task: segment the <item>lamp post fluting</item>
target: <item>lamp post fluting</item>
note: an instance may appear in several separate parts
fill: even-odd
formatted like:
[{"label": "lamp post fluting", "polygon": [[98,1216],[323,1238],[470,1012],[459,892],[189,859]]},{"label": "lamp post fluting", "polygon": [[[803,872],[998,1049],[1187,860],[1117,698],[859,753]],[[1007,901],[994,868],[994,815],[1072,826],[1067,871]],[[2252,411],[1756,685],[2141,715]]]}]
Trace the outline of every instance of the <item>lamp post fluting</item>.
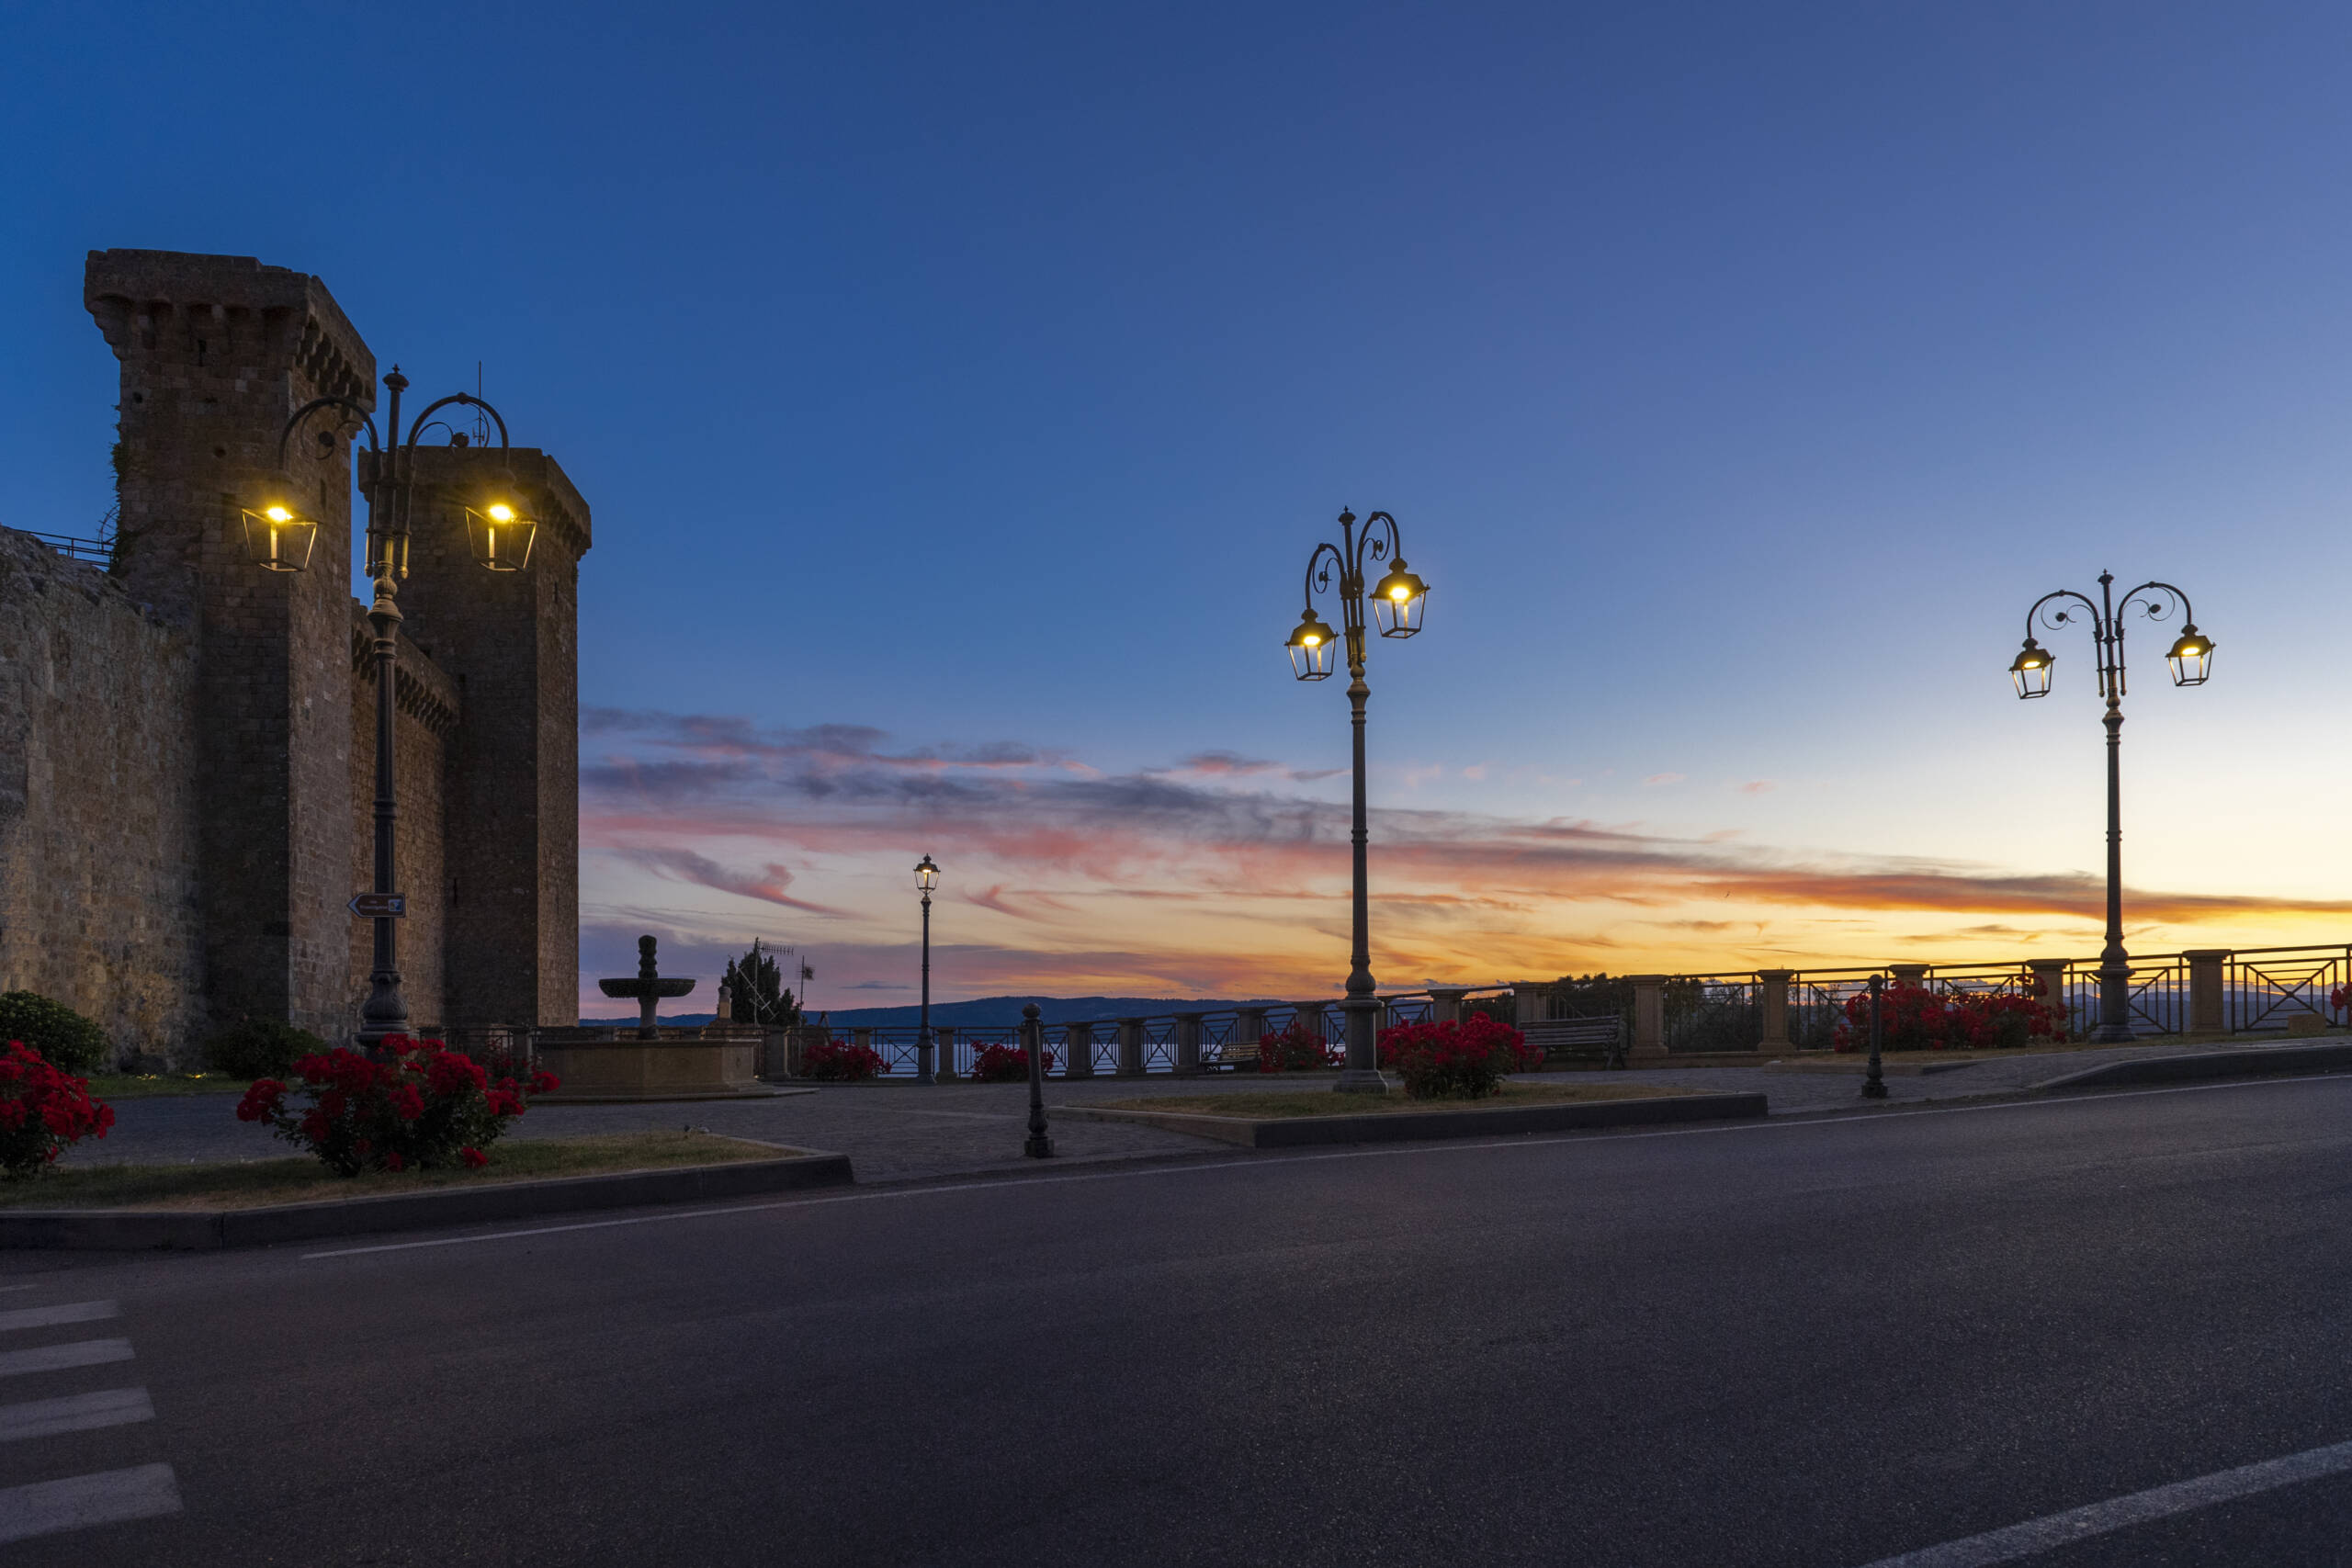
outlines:
[{"label": "lamp post fluting", "polygon": [[1885,976],[1874,973],[1868,979],[1869,1010],[1869,1053],[1865,1077],[1860,1091],[1864,1098],[1885,1099],[1888,1092],[1883,1078],[1882,1050],[1883,1039],[1883,1005]]},{"label": "lamp post fluting", "polygon": [[917,1051],[917,1084],[931,1085],[935,1083],[933,1060],[933,1040],[929,1016],[930,988],[929,931],[933,892],[938,882],[939,869],[927,852],[915,869],[921,897],[922,919],[921,1007]]},{"label": "lamp post fluting", "polygon": [[[406,899],[396,888],[395,848],[398,814],[394,770],[397,645],[402,615],[397,604],[398,582],[407,577],[417,446],[438,411],[454,406],[476,409],[496,425],[501,458],[495,476],[464,510],[471,553],[478,563],[495,573],[526,569],[537,524],[528,516],[504,459],[509,447],[506,425],[495,409],[477,396],[459,392],[436,400],[418,414],[403,438],[400,424],[401,395],[410,383],[396,366],[383,379],[390,393],[386,425],[394,442],[389,452],[380,445],[370,408],[347,396],[316,398],[291,414],[280,434],[277,471],[254,507],[243,510],[242,524],[249,557],[263,570],[278,572],[305,570],[320,525],[295,502],[299,490],[285,468],[288,447],[295,434],[314,416],[332,411],[363,429],[374,461],[361,488],[368,510],[366,568],[375,593],[367,615],[372,631],[377,692],[372,894],[353,900],[353,908],[373,919],[370,983],[355,1038],[366,1048],[409,1029],[410,1020],[397,960],[396,920],[404,915]],[[322,429],[316,437],[322,450],[332,449],[334,432]],[[468,437],[452,432],[451,445],[464,447]]]},{"label": "lamp post fluting", "polygon": [[[1396,522],[1387,512],[1368,513],[1359,533],[1355,515],[1344,508],[1338,519],[1343,534],[1340,543],[1320,542],[1312,552],[1306,570],[1304,617],[1286,643],[1296,679],[1319,682],[1332,672],[1336,634],[1315,613],[1317,591],[1329,591],[1335,570],[1350,683],[1352,732],[1352,957],[1342,1006],[1346,1034],[1346,1062],[1336,1087],[1340,1092],[1385,1092],[1387,1085],[1377,1066],[1374,1020],[1379,1006],[1369,964],[1365,732],[1365,602],[1370,599],[1374,625],[1383,637],[1408,637],[1420,630],[1428,586],[1407,568]],[[1392,569],[1367,592],[1364,581],[1365,563],[1390,560]]]},{"label": "lamp post fluting", "polygon": [[1035,1002],[1023,1005],[1020,1034],[1027,1067],[1029,1089],[1029,1112],[1023,1152],[1026,1157],[1040,1158],[1052,1157],[1054,1151],[1043,1102],[1043,1032],[1040,1006]]},{"label": "lamp post fluting", "polygon": [[2151,580],[2117,597],[2112,591],[2113,574],[2100,573],[2098,600],[2069,589],[2046,593],[2028,611],[2026,641],[2009,669],[2019,698],[2046,696],[2051,689],[2054,654],[2040,647],[2033,634],[2037,623],[2051,630],[2087,617],[2098,654],[2098,694],[2105,698],[2104,724],[2107,739],[2107,920],[2100,965],[2100,1021],[2089,1039],[2100,1043],[2123,1043],[2135,1038],[2129,1021],[2131,968],[2123,940],[2120,843],[2120,740],[2123,719],[2120,702],[2126,691],[2123,616],[2135,607],[2150,621],[2166,620],[2177,605],[2182,615],[2182,631],[2165,657],[2176,686],[2199,686],[2209,679],[2213,644],[2197,629],[2186,593],[2171,584]]}]

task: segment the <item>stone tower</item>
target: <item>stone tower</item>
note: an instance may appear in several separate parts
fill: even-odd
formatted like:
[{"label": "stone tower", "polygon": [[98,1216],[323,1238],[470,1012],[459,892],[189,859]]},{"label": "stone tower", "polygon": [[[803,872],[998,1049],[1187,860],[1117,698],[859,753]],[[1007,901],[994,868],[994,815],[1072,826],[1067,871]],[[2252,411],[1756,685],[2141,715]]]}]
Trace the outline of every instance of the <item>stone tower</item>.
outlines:
[{"label": "stone tower", "polygon": [[88,255],[85,301],[120,363],[119,576],[126,589],[192,636],[198,668],[194,719],[201,920],[208,1010],[216,1021],[246,1014],[282,1018],[330,1036],[343,1032],[352,1003],[348,942],[351,850],[349,595],[351,421],[314,420],[287,452],[286,468],[320,526],[311,571],[266,573],[245,558],[238,516],[278,471],[278,438],[289,413],[317,395],[339,394],[373,407],[374,359],[320,280],[249,258],[115,249]]},{"label": "stone tower", "polygon": [[[577,1021],[578,885],[578,566],[591,545],[590,509],[555,459],[537,448],[419,447],[409,577],[399,596],[413,639],[458,685],[463,716],[450,757],[446,808],[446,1022],[572,1024]],[[539,524],[528,569],[508,574],[485,571],[471,557],[463,509],[503,491]]]}]

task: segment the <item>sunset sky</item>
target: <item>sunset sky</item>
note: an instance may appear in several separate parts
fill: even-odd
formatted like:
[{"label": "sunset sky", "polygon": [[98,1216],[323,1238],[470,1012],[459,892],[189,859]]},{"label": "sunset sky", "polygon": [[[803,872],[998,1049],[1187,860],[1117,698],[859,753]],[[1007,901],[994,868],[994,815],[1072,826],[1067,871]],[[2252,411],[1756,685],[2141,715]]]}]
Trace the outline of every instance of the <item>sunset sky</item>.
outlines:
[{"label": "sunset sky", "polygon": [[2352,13],[2335,6],[584,6],[560,28],[510,8],[14,5],[0,14],[0,525],[85,530],[107,507],[115,365],[80,304],[83,253],[121,245],[245,254],[321,275],[378,354],[430,393],[483,384],[521,442],[554,452],[595,509],[582,579],[583,988],[655,931],[673,972],[707,975],[756,935],[808,955],[820,1008],[912,1000],[918,856],[939,859],[935,994],[1336,994],[1347,969],[1345,680],[1302,687],[1283,657],[1308,552],[1342,506],[1392,511],[1431,594],[1424,637],[1374,646],[1370,673],[1374,971],[1384,989],[1585,972],[2089,954],[2102,922],[2103,758],[2087,634],[2060,633],[2054,695],[2020,705],[2006,678],[2030,603],[2051,588],[2176,581],[2219,647],[2209,686],[2169,686],[2166,626],[2134,626],[2124,750],[2129,937],[2136,951],[2352,939],[2345,701],[2352,584]]}]

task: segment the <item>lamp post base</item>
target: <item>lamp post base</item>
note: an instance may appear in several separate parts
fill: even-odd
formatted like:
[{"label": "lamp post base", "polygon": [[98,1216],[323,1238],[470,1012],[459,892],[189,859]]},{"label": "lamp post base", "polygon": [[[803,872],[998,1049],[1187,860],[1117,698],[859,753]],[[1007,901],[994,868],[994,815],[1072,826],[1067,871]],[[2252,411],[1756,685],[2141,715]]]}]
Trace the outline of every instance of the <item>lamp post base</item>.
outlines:
[{"label": "lamp post base", "polygon": [[2138,1037],[2129,1026],[2102,1024],[2093,1030],[2087,1037],[2088,1043],[2104,1044],[2110,1043],[2134,1043]]},{"label": "lamp post base", "polygon": [[1042,1134],[1035,1134],[1029,1136],[1024,1143],[1023,1153],[1026,1157],[1035,1158],[1054,1157],[1054,1145],[1050,1137]]},{"label": "lamp post base", "polygon": [[1344,1093],[1384,1094],[1390,1091],[1391,1085],[1379,1070],[1361,1070],[1350,1068],[1342,1070],[1335,1086],[1336,1092]]}]

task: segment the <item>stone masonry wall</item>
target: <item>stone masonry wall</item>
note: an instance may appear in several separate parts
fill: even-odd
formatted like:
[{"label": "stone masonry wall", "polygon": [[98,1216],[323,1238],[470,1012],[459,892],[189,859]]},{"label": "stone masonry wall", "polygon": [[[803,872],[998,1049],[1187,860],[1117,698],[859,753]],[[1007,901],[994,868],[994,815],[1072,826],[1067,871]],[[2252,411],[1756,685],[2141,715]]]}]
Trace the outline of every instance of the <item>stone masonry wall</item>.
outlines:
[{"label": "stone masonry wall", "polygon": [[193,722],[196,679],[192,640],[96,567],[69,560],[28,536],[0,528],[0,989],[34,989],[92,1017],[109,1032],[118,1051],[173,1055],[187,1063],[205,1026],[198,914],[198,751]]}]

